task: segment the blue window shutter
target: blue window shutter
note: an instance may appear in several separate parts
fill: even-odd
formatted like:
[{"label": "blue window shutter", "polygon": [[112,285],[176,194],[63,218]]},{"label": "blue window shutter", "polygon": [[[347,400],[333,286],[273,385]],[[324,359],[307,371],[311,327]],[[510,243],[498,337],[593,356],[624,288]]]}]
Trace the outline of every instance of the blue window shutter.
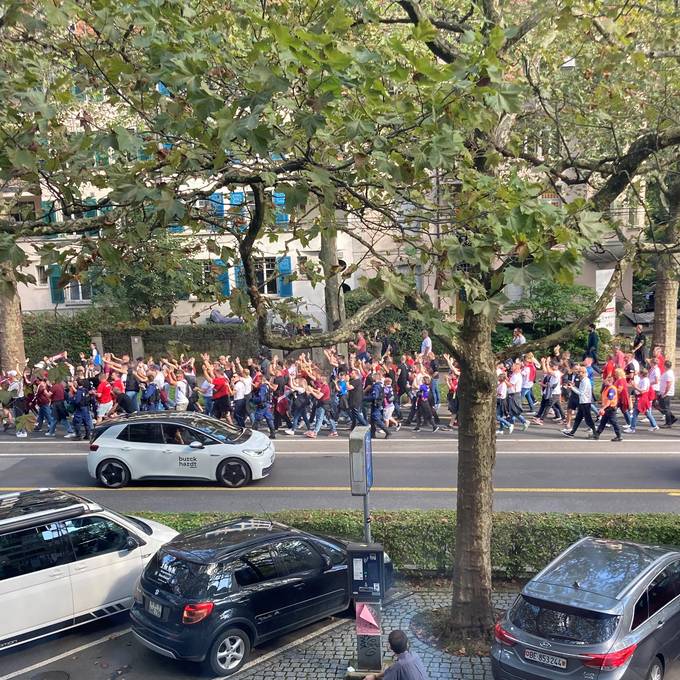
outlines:
[{"label": "blue window shutter", "polygon": [[273,192],[273,201],[274,205],[279,206],[285,206],[286,202],[286,196],[284,192]]},{"label": "blue window shutter", "polygon": [[49,269],[49,282],[51,298],[51,302],[56,305],[64,303],[65,299],[63,288],[59,286],[59,282],[62,272],[60,265],[52,265]]},{"label": "blue window shutter", "polygon": [[243,265],[239,264],[240,265],[235,265],[234,269],[235,275],[235,284],[236,288],[245,288],[245,279],[244,274]]},{"label": "blue window shutter", "polygon": [[170,91],[164,83],[160,82],[156,85],[157,92],[158,91],[162,96],[166,96],[169,97],[170,95]]},{"label": "blue window shutter", "polygon": [[291,259],[288,255],[284,257],[277,258],[277,268],[278,272],[277,281],[277,290],[280,297],[290,297],[293,295],[292,282],[287,278],[292,272]]},{"label": "blue window shutter", "polygon": [[51,224],[56,222],[56,212],[53,201],[41,201],[41,211],[43,215],[42,219],[45,224]]},{"label": "blue window shutter", "polygon": [[173,146],[173,143],[169,142],[163,142],[162,144],[162,148],[169,151],[172,150]]},{"label": "blue window shutter", "polygon": [[275,213],[275,224],[288,224],[290,221],[290,217],[287,213],[277,210]]},{"label": "blue window shutter", "polygon": [[220,282],[222,286],[222,294],[227,298],[230,294],[230,288],[229,271],[222,259],[218,259],[214,260],[215,266],[219,267],[219,272],[216,278],[218,282]]},{"label": "blue window shutter", "polygon": [[[97,217],[97,208],[88,210],[84,214],[84,216],[90,218]],[[84,204],[90,206],[96,206],[98,201],[94,198],[90,197],[85,199]]]},{"label": "blue window shutter", "polygon": [[210,204],[215,216],[220,217],[224,217],[224,195],[218,192],[214,192],[209,198]]},{"label": "blue window shutter", "polygon": [[169,232],[172,233],[181,233],[184,231],[184,227],[179,225],[170,225],[169,228]]},{"label": "blue window shutter", "polygon": [[235,206],[242,205],[245,199],[245,195],[243,191],[232,191],[230,194],[230,205]]}]

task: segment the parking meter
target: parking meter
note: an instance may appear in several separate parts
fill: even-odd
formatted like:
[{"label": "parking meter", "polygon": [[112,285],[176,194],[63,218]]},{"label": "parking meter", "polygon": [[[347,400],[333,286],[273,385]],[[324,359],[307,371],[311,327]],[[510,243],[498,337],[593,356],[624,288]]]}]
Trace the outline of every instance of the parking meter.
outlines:
[{"label": "parking meter", "polygon": [[382,671],[382,643],[381,632],[382,600],[384,596],[385,585],[384,568],[384,552],[381,544],[369,543],[349,543],[348,548],[350,592],[355,602],[355,624],[357,639],[357,668],[362,671]]}]

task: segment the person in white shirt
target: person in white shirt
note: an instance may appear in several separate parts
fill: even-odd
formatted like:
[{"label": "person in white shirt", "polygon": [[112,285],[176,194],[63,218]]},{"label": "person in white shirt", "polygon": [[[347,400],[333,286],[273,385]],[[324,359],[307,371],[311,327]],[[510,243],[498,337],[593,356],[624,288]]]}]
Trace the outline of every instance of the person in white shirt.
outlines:
[{"label": "person in white shirt", "polygon": [[512,367],[510,375],[507,380],[508,386],[508,420],[514,424],[515,419],[522,423],[524,432],[528,429],[529,424],[525,417],[523,416],[521,402],[522,384],[523,380],[521,370],[521,363],[515,362]]},{"label": "person in white shirt", "polygon": [[[11,401],[15,424],[17,419],[26,414],[26,401],[24,391],[24,381],[17,371],[8,371],[10,382],[7,389],[13,396]],[[26,428],[17,427],[16,433],[16,437],[25,439],[28,435]]]},{"label": "person in white shirt", "polygon": [[650,382],[651,386],[655,391],[658,399],[659,386],[661,371],[658,365],[658,361],[656,357],[652,357],[650,360],[650,367],[648,375]]},{"label": "person in white shirt", "polygon": [[181,374],[177,380],[175,386],[175,409],[178,411],[186,411],[189,403],[188,394],[188,385],[185,377]]},{"label": "person in white shirt", "polygon": [[506,377],[505,373],[498,375],[497,394],[497,400],[496,419],[499,429],[497,430],[497,434],[503,434],[504,430],[507,430],[508,434],[512,434],[514,429],[514,425],[506,419],[507,388]]},{"label": "person in white shirt", "polygon": [[659,408],[665,417],[665,428],[671,428],[676,419],[671,410],[671,402],[675,392],[675,379],[671,361],[665,360],[665,370],[661,375],[659,382]]},{"label": "person in white shirt", "polygon": [[422,335],[423,339],[421,343],[421,347],[420,352],[423,357],[427,357],[427,356],[432,350],[432,341],[427,330],[423,330]]},{"label": "person in white shirt", "polygon": [[568,383],[568,388],[577,395],[578,393],[579,403],[578,411],[571,429],[566,428],[562,430],[562,434],[570,438],[574,436],[582,421],[584,420],[591,431],[590,437],[597,438],[595,426],[592,418],[591,407],[593,400],[592,389],[592,385],[588,377],[587,369],[584,365],[579,368],[580,381],[577,388],[574,383]]}]

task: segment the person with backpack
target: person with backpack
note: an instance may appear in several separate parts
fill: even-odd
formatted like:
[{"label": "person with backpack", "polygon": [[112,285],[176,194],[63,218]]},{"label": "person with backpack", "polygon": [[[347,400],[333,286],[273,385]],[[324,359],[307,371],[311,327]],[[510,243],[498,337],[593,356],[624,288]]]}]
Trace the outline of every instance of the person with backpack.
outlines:
[{"label": "person with backpack", "polygon": [[298,427],[302,419],[308,431],[311,429],[309,418],[307,414],[307,409],[310,403],[309,387],[305,378],[292,378],[290,395],[293,399],[291,408],[292,412],[292,424],[290,428],[285,430],[285,434],[290,435],[295,435],[295,431]]},{"label": "person with backpack", "polygon": [[[76,381],[69,382],[69,395],[68,400],[74,410],[72,423],[74,430],[74,438],[77,440],[89,440],[93,427],[91,406],[92,398],[85,379],[80,378]],[[84,428],[85,434],[81,438],[81,426]]]},{"label": "person with backpack", "polygon": [[385,397],[384,387],[380,379],[379,374],[375,373],[372,376],[370,396],[370,422],[371,438],[376,438],[378,428],[385,433],[385,439],[391,435],[385,423],[383,413]]},{"label": "person with backpack", "polygon": [[431,424],[433,432],[437,432],[439,428],[434,421],[434,418],[430,400],[431,380],[429,375],[425,375],[422,382],[418,388],[416,395],[416,425],[414,432],[420,431],[422,424]]},{"label": "person with backpack", "polygon": [[592,438],[598,440],[608,423],[612,428],[615,435],[612,441],[623,441],[620,428],[616,418],[617,409],[619,406],[619,392],[612,377],[608,377],[605,381],[601,395],[601,408],[600,412],[601,418],[597,429]]}]

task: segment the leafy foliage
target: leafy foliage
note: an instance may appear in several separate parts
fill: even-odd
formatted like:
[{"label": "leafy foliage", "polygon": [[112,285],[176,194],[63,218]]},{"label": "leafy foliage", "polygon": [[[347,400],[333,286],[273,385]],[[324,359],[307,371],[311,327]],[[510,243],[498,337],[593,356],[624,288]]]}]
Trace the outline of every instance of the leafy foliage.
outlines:
[{"label": "leafy foliage", "polygon": [[[563,550],[584,536],[629,540],[649,544],[680,545],[680,526],[673,514],[602,514],[510,513],[500,512],[493,515],[492,550],[492,563],[495,574],[511,579],[520,578],[538,572]],[[373,511],[371,524],[374,539],[383,545],[398,569],[451,573],[455,542],[456,512],[444,510],[419,511],[407,510],[397,512]],[[268,518],[308,531],[357,540],[362,536],[363,525],[361,512],[330,510],[293,510],[273,513]],[[242,517],[242,513],[147,513],[139,515],[164,523],[181,532],[212,523]]]},{"label": "leafy foliage", "polygon": [[[520,311],[515,321],[520,322],[531,321],[537,336],[547,335],[561,328],[567,323],[574,321],[588,312],[594,306],[596,295],[592,288],[586,286],[562,284],[548,280],[540,280],[532,283],[528,288],[524,297],[517,301],[506,306],[506,311]],[[528,312],[528,319],[524,315]]]}]

